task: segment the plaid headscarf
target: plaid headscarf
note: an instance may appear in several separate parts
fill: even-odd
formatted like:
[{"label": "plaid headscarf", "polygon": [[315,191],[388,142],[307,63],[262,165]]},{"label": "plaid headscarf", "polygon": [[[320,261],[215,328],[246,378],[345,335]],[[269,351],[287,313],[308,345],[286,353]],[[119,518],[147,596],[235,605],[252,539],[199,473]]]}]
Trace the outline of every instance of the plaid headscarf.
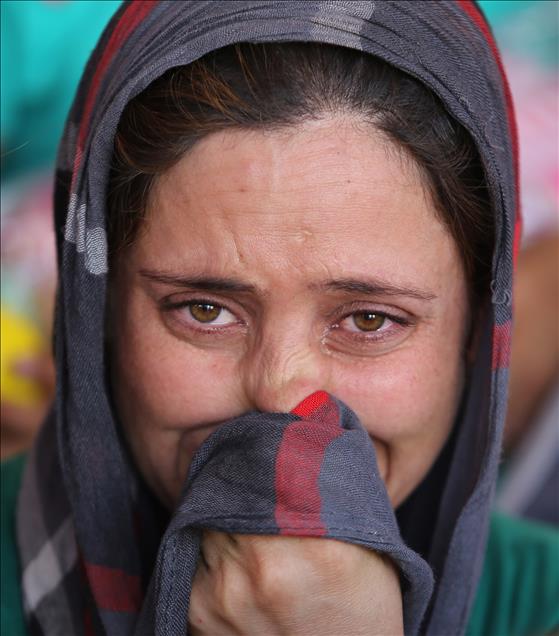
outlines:
[{"label": "plaid headscarf", "polygon": [[[512,309],[512,269],[520,232],[516,135],[510,95],[493,37],[476,4],[465,0],[409,2],[284,1],[143,2],[124,3],[110,22],[88,64],[67,123],[58,158],[55,199],[55,217],[60,278],[55,325],[57,392],[54,407],[38,438],[27,463],[18,506],[18,541],[23,570],[23,600],[32,634],[160,635],[185,633],[189,588],[198,555],[197,533],[203,525],[229,531],[309,534],[308,515],[321,520],[311,533],[363,544],[391,555],[403,575],[405,633],[460,634],[465,631],[483,560],[489,513],[496,475],[506,404]],[[490,308],[455,430],[450,455],[437,481],[444,486],[436,501],[427,479],[417,489],[396,522],[375,467],[374,452],[354,415],[344,406],[323,393],[311,397],[297,414],[248,414],[217,431],[198,451],[180,504],[170,522],[136,473],[116,426],[106,381],[104,326],[107,278],[106,194],[115,131],[125,104],[171,67],[186,64],[219,47],[244,42],[314,41],[354,48],[376,56],[420,80],[440,98],[450,114],[468,130],[483,160],[496,226]],[[293,471],[307,480],[303,497],[299,483],[281,481],[281,461],[290,461],[290,444],[302,443],[310,463]],[[211,485],[224,461],[233,462],[239,481],[226,501],[216,497]],[[412,549],[421,530],[433,538],[424,561]],[[261,478],[246,481],[253,467],[242,458],[247,447]],[[356,499],[338,496],[334,486],[338,477]],[[323,400],[321,433],[317,436],[316,401]],[[243,526],[239,522],[253,506],[260,517]],[[261,454],[263,434],[275,440],[268,454]],[[344,471],[340,458],[352,458],[352,471]],[[181,558],[170,564],[170,548]],[[431,570],[437,575],[431,595]]]}]

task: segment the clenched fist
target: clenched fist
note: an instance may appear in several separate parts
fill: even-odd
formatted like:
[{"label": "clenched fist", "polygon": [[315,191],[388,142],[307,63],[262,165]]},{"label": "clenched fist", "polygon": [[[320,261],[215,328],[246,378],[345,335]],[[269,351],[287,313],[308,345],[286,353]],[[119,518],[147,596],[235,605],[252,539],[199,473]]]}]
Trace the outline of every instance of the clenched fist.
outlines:
[{"label": "clenched fist", "polygon": [[398,575],[390,560],[362,547],[326,538],[243,535],[206,531],[202,543],[202,554],[194,580],[189,613],[189,627],[194,636],[254,635],[333,636],[401,636],[403,632],[402,600]]}]

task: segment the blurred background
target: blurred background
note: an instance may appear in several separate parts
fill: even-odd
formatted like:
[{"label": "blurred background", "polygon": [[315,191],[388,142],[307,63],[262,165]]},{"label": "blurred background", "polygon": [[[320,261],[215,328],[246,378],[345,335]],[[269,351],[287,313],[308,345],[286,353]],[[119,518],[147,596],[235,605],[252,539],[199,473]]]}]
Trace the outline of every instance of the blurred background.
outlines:
[{"label": "blurred background", "polygon": [[[56,152],[66,116],[86,62],[100,34],[121,2],[114,0],[2,0],[1,7],[1,254],[1,311],[0,446],[2,459],[28,448],[53,399],[54,371],[51,356],[51,335],[56,276],[52,207],[53,173]],[[521,192],[524,220],[524,232],[515,291],[516,317],[512,356],[509,412],[505,440],[505,452],[496,506],[507,512],[559,524],[559,46],[559,4],[554,0],[482,0],[480,4],[491,24],[502,53],[516,106],[520,143]]]}]

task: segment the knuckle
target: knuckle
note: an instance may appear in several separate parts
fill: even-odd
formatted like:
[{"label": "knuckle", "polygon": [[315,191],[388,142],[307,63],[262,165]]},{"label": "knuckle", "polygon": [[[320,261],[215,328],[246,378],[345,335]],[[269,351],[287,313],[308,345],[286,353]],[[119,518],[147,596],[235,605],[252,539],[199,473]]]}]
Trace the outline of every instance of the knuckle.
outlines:
[{"label": "knuckle", "polygon": [[215,596],[221,613],[224,618],[237,616],[247,598],[246,589],[244,583],[242,574],[233,562],[222,562],[220,566],[214,573],[213,587]]},{"label": "knuckle", "polygon": [[279,605],[292,602],[296,594],[300,594],[303,587],[309,590],[335,590],[344,585],[351,576],[355,563],[356,553],[359,549],[341,542],[319,538],[310,538],[276,537],[256,546],[251,552],[246,564],[251,586],[259,600],[269,606],[274,603]]},{"label": "knuckle", "polygon": [[292,601],[293,596],[293,589],[298,577],[293,565],[293,558],[287,553],[282,554],[280,550],[263,549],[259,548],[252,550],[247,564],[250,583],[255,598],[260,605],[270,608],[274,606],[281,606]]}]

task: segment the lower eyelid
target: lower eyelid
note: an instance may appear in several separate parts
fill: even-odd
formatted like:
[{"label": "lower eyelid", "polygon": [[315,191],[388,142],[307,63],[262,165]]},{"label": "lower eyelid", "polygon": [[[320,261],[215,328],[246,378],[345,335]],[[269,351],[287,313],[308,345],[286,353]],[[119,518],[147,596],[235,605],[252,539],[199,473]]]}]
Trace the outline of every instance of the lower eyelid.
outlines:
[{"label": "lower eyelid", "polygon": [[194,337],[206,337],[215,338],[220,337],[231,338],[238,334],[244,329],[244,325],[240,321],[236,321],[230,324],[225,324],[205,323],[198,322],[191,318],[190,320],[172,313],[170,314],[170,323],[174,324],[174,330],[179,334],[185,337],[191,336]]}]

